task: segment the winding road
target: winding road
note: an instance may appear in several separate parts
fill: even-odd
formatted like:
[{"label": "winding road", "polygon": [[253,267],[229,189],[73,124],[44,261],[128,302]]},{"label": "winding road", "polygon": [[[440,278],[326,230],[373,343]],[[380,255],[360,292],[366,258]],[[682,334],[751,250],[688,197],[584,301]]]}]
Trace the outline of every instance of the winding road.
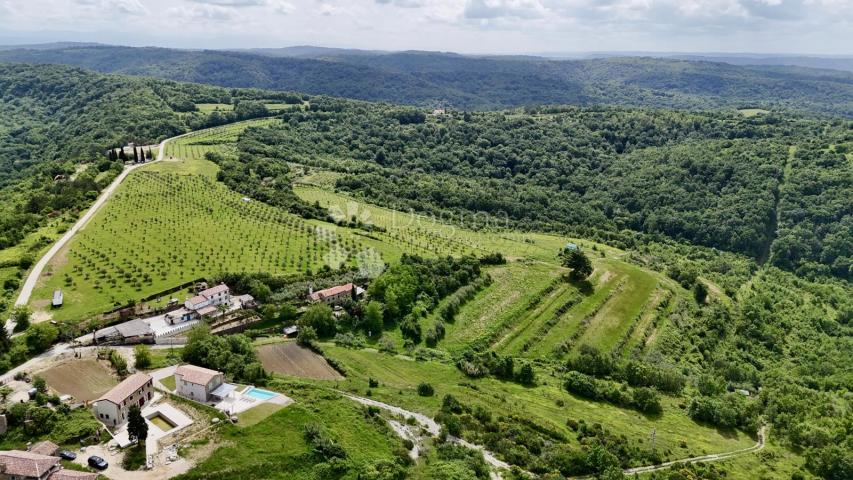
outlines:
[{"label": "winding road", "polygon": [[[50,261],[73,237],[78,231],[84,227],[113,194],[118,187],[131,172],[143,166],[162,161],[165,155],[165,148],[168,142],[188,134],[185,134],[163,140],[159,145],[157,158],[151,162],[127,166],[100,195],[92,205],[65,234],[56,241],[31,269],[15,302],[15,306],[22,306],[27,305],[39,278]],[[15,324],[10,318],[4,326],[11,335]]]}]

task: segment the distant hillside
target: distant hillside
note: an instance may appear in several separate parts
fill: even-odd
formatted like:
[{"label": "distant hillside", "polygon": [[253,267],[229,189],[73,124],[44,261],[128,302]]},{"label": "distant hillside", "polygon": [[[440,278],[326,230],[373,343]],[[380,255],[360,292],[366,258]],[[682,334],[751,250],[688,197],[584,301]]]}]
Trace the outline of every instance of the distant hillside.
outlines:
[{"label": "distant hillside", "polygon": [[770,66],[794,66],[808,68],[825,69],[829,69],[853,72],[853,57],[823,57],[801,56],[748,56],[685,55],[672,57],[688,60],[700,60],[718,62],[722,62],[737,65]]},{"label": "distant hillside", "polygon": [[476,57],[434,52],[407,52],[389,53],[308,47],[262,50],[263,55],[243,52],[194,51],[153,48],[71,46],[49,49],[21,49],[0,51],[0,62],[47,63],[67,64],[104,72],[149,76],[229,87],[251,87],[332,95],[358,99],[429,106],[442,105],[466,109],[487,109],[546,104],[610,104],[662,108],[786,108],[853,117],[853,73],[772,66],[738,66],[722,63],[633,57],[580,60],[551,60],[538,57]]}]

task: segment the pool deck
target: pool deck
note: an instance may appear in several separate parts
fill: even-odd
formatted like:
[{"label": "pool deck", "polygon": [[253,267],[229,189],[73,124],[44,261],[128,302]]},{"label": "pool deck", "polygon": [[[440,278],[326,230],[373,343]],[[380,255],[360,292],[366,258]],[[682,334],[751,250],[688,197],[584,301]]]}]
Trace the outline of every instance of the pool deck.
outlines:
[{"label": "pool deck", "polygon": [[[276,395],[268,399],[259,399],[246,394],[255,387],[250,385],[233,392],[221,401],[215,404],[211,403],[205,404],[215,408],[231,416],[235,415],[267,402],[278,405],[287,406],[294,402],[292,399],[280,393],[269,391]],[[151,372],[150,372],[154,380],[154,386],[160,390],[175,394],[162,384],[161,380],[170,376],[174,375],[177,366],[170,366]],[[262,387],[257,389],[264,390]],[[192,399],[187,400],[196,401]]]},{"label": "pool deck", "polygon": [[294,402],[291,398],[276,392],[270,392],[276,395],[268,399],[261,399],[250,396],[246,393],[254,388],[253,386],[249,386],[241,391],[232,393],[230,397],[215,405],[215,408],[232,416],[250,409],[265,403],[270,403],[278,405],[286,406]]},{"label": "pool deck", "polygon": [[[159,440],[164,437],[172,434],[193,424],[193,420],[183,412],[169,403],[161,403],[158,398],[143,408],[141,412],[149,427],[146,442],[146,453],[149,455],[155,455],[160,449]],[[120,448],[125,448],[131,444],[128,434],[127,427],[127,422],[118,429],[114,436],[114,440]],[[173,428],[165,431],[150,421],[150,417],[159,416],[169,420],[167,421],[175,425]]]}]

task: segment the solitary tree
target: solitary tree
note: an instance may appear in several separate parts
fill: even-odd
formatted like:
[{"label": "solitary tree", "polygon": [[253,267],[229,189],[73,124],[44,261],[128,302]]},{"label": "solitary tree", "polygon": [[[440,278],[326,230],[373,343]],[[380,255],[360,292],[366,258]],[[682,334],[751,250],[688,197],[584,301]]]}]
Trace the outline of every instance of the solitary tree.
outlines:
[{"label": "solitary tree", "polygon": [[151,354],[148,346],[141,344],[134,347],[135,367],[137,369],[145,369],[151,366]]},{"label": "solitary tree", "polygon": [[383,321],[383,306],[380,302],[373,300],[368,303],[364,312],[364,328],[372,335],[378,334],[382,331]]},{"label": "solitary tree", "polygon": [[18,332],[26,330],[30,324],[31,313],[29,309],[25,306],[18,306],[12,311],[11,318],[15,323],[14,331]]},{"label": "solitary tree", "polygon": [[129,410],[128,417],[128,435],[131,441],[138,441],[139,444],[144,444],[147,437],[148,430],[148,426],[143,417],[140,408],[136,405],[132,405]]},{"label": "solitary tree", "polygon": [[588,257],[579,249],[564,249],[560,254],[561,261],[563,266],[571,269],[570,276],[571,279],[577,281],[585,280],[593,271],[592,265]]}]

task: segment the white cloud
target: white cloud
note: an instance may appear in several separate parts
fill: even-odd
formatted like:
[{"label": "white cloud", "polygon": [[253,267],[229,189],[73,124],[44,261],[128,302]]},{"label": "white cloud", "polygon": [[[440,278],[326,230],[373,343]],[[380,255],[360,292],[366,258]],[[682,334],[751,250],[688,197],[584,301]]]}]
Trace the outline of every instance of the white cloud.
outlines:
[{"label": "white cloud", "polygon": [[188,0],[188,1],[196,3],[214,5],[218,6],[233,7],[245,7],[260,6],[265,4],[267,0]]},{"label": "white cloud", "polygon": [[[682,51],[757,51],[853,54],[853,0],[25,0],[0,0],[0,38],[52,41],[71,40],[216,48],[307,44],[374,49],[419,49],[487,53],[517,53],[546,51],[635,50]],[[159,28],[123,29],[122,17],[156,16]]]},{"label": "white cloud", "polygon": [[124,14],[139,15],[148,13],[146,7],[142,4],[140,0],[74,0],[74,3],[90,8],[94,10],[106,13],[112,12]]},{"label": "white cloud", "polygon": [[544,17],[546,11],[545,7],[537,0],[469,0],[466,5],[464,12],[465,17],[471,19],[519,18],[520,19],[532,19]]}]

